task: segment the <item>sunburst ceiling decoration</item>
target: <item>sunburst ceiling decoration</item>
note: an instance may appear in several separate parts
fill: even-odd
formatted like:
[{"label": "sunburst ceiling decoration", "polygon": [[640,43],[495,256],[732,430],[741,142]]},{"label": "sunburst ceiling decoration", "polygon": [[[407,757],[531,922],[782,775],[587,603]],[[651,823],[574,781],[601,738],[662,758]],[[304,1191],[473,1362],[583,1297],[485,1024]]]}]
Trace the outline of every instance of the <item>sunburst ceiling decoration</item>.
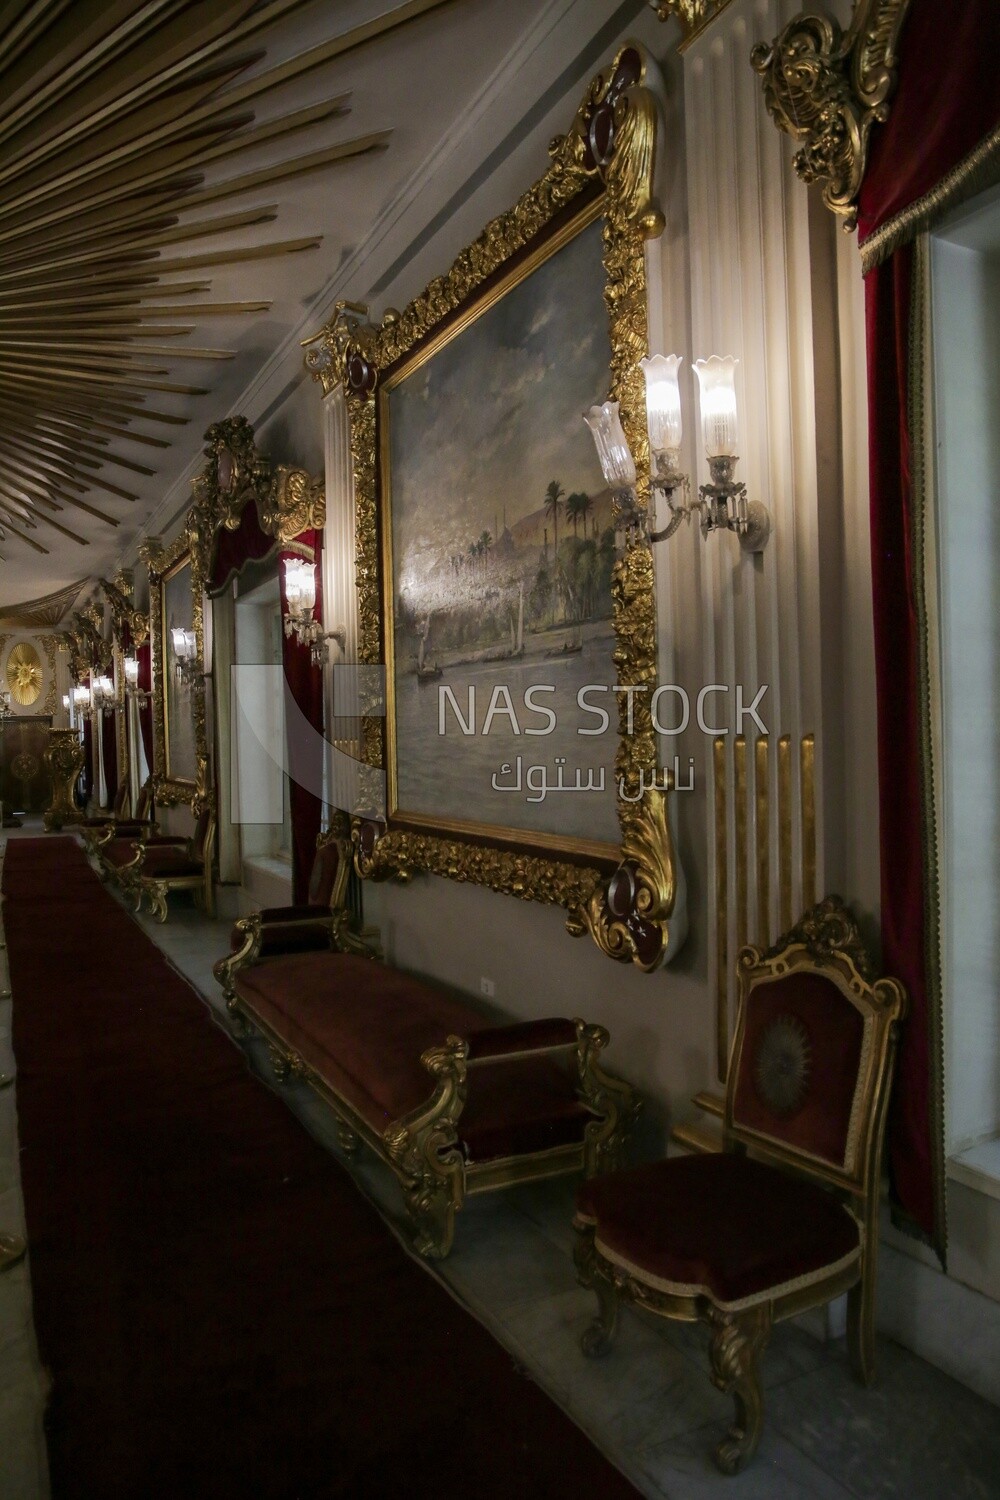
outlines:
[{"label": "sunburst ceiling decoration", "polygon": [[13,648],[7,660],[6,673],[10,692],[16,703],[21,706],[31,706],[40,696],[42,680],[42,668],[40,658],[31,643],[21,642]]},{"label": "sunburst ceiling decoration", "polygon": [[[159,398],[205,394],[192,380],[195,362],[229,359],[231,352],[189,343],[200,319],[261,313],[268,301],[210,302],[208,268],[303,251],[320,238],[264,239],[260,230],[278,216],[267,195],[277,183],[386,148],[389,131],[353,136],[343,123],[350,110],[348,93],[258,122],[254,112],[266,95],[448,0],[411,0],[275,66],[267,66],[267,33],[303,6],[304,0],[23,0],[7,0],[0,12],[0,539],[43,551],[50,528],[85,545],[74,526],[83,514],[116,527],[107,499],[134,501],[128,474],[151,476],[172,425],[186,421]],[[328,143],[295,156],[286,145],[319,123]],[[198,249],[198,241],[242,231],[235,249]],[[261,193],[259,205],[222,213],[229,199]],[[140,445],[149,462],[115,451],[122,442]],[[263,145],[254,158],[254,170],[240,170],[240,154]]]}]

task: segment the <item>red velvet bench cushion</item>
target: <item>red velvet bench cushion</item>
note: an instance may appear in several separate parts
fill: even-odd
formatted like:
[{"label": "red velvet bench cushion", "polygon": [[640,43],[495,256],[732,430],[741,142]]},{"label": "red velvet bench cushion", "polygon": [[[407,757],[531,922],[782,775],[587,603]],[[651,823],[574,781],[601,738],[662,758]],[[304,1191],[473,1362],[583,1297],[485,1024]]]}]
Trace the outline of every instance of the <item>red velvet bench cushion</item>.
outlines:
[{"label": "red velvet bench cushion", "polygon": [[602,1255],[654,1289],[683,1296],[709,1295],[720,1308],[734,1310],[818,1279],[860,1255],[859,1227],[846,1208],[828,1191],[745,1156],[723,1154],[672,1158],[583,1182],[577,1196],[577,1222],[595,1225],[595,1244]]},{"label": "red velvet bench cushion", "polygon": [[[242,1001],[377,1132],[428,1101],[435,1083],[420,1061],[423,1052],[454,1034],[467,1039],[477,1033],[487,1036],[481,1015],[464,1002],[385,965],[356,955],[326,952],[289,955],[276,962],[250,967],[236,974],[235,991]],[[484,1161],[581,1141],[591,1112],[577,1099],[572,1079],[551,1057],[518,1057],[480,1063],[469,1069],[467,1101],[457,1127],[469,1160]]]}]

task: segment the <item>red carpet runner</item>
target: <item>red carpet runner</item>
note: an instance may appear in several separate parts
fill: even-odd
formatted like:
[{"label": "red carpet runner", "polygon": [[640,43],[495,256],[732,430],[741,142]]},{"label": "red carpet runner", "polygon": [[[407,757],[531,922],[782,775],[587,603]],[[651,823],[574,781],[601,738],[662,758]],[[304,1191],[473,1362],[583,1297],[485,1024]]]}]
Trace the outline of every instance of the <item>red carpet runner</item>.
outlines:
[{"label": "red carpet runner", "polygon": [[338,1165],[249,1072],[240,1054],[214,1026],[201,1001],[103,889],[74,841],[54,838],[8,843],[3,880],[11,977],[21,1157],[37,1335],[54,1384],[46,1423],[55,1500],[276,1500],[531,1497],[589,1494],[617,1500],[637,1493],[541,1391],[516,1371],[508,1354],[407,1256]]}]

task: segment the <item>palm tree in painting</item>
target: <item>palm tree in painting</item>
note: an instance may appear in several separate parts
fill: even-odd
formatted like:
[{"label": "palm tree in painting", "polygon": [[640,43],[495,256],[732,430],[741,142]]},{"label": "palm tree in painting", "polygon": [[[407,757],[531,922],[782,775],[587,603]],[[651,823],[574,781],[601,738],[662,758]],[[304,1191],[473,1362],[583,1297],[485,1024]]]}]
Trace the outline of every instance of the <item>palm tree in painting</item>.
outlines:
[{"label": "palm tree in painting", "polygon": [[489,551],[493,544],[493,539],[491,534],[488,530],[484,530],[481,534],[477,544],[481,548],[481,552],[483,559],[484,571],[488,568]]},{"label": "palm tree in painting", "polygon": [[573,522],[574,538],[578,540],[578,528],[581,518],[584,522],[584,532],[586,536],[586,519],[592,507],[592,501],[587,493],[575,492],[568,496],[565,502],[565,514]]},{"label": "palm tree in painting", "polygon": [[545,513],[551,516],[553,523],[553,558],[554,584],[552,604],[552,618],[553,624],[555,619],[559,575],[558,536],[558,523],[559,509],[565,493],[558,481],[553,480],[548,483],[545,494]]},{"label": "palm tree in painting", "polygon": [[545,494],[545,508],[546,514],[551,516],[553,522],[554,550],[554,555],[558,555],[558,523],[559,509],[565,493],[558,481],[553,480],[548,483]]}]

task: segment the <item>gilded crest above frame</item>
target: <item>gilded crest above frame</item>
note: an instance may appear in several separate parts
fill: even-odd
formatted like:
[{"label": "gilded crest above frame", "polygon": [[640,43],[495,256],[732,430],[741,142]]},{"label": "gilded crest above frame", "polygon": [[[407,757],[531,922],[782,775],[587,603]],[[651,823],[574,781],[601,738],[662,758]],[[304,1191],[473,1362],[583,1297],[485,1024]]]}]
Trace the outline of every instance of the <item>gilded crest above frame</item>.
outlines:
[{"label": "gilded crest above frame", "polygon": [[[235,530],[247,502],[264,503],[270,480],[269,465],[256,449],[252,426],[244,417],[235,417],[212,425],[206,433],[205,466],[192,482],[194,497],[184,528],[166,549],[153,537],[140,547],[140,557],[149,570],[149,609],[153,686],[153,771],[156,799],[160,804],[195,803],[210,794],[204,671],[204,594],[219,530]],[[184,663],[176,655],[170,633],[173,628],[188,631],[193,638],[193,653]]]},{"label": "gilded crest above frame", "polygon": [[[463,467],[450,475],[459,503],[425,482],[436,444],[405,441],[408,432],[432,433],[419,411],[457,385],[462,419],[472,428],[488,397],[476,404],[475,372],[488,368],[493,330],[543,327],[546,321],[563,329],[576,307],[582,338],[603,341],[600,369],[571,414],[587,447],[582,408],[605,394],[620,402],[621,419],[637,464],[640,501],[649,497],[649,454],[641,360],[648,352],[645,245],[665,227],[653,190],[659,109],[646,80],[650,62],[639,44],[627,44],[589,87],[568,132],[552,141],[547,172],[402,313],[387,312],[377,328],[364,321],[367,309],[346,304],[309,344],[305,363],[327,392],[342,384],[346,394],[354,469],[360,664],[387,667],[386,715],[364,718],[362,788],[384,779],[389,793],[383,816],[362,800],[354,820],[356,870],[362,877],[407,879],[416,872],[433,873],[566,908],[570,933],[589,932],[607,955],[654,970],[667,954],[676,883],[667,809],[669,778],[657,777],[657,747],[647,704],[656,676],[656,623],[652,556],[648,538],[616,532],[617,513],[610,495],[591,497],[566,466],[579,488],[567,497],[540,458],[531,495],[539,510],[500,525],[500,502],[473,544],[459,548]],[[610,683],[640,692],[619,694],[609,834],[593,839],[546,824],[537,834],[526,823],[427,810],[457,795],[440,769],[434,783],[434,741],[420,749],[412,705],[427,685],[461,667],[468,675],[504,661],[521,670],[548,657],[553,672],[596,644],[597,563],[591,564],[590,596],[568,568],[588,550],[602,556]],[[468,516],[478,526],[497,493],[483,491],[469,501]],[[597,295],[577,304],[559,287],[584,286],[591,264]],[[545,374],[573,363],[572,352],[554,360],[550,345],[542,362]],[[433,532],[419,499],[448,519]],[[419,572],[416,533],[432,536]],[[536,587],[530,590],[518,567],[538,565]],[[511,489],[511,504],[525,506],[528,491]],[[549,448],[543,423],[537,453],[566,452]],[[520,358],[528,346],[523,340],[510,346]],[[499,644],[481,645],[491,629]]]}]

